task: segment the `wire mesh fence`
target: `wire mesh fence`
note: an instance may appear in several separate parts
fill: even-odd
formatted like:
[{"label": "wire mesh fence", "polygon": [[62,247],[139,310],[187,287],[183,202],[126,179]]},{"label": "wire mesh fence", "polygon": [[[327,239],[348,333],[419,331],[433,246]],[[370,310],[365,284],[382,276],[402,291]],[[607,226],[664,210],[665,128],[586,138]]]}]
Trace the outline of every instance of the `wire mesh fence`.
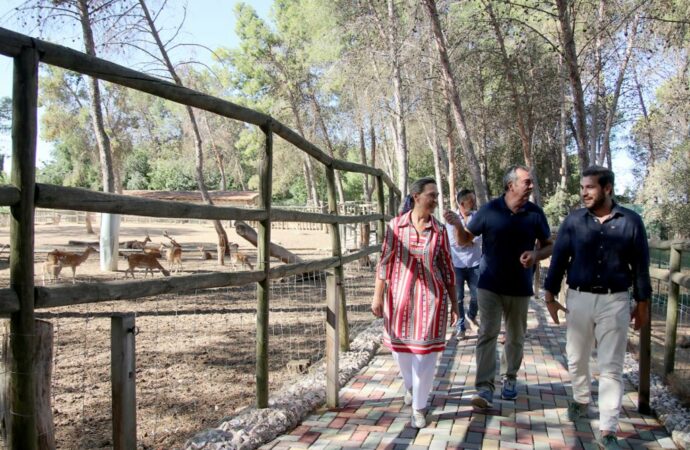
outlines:
[{"label": "wire mesh fence", "polygon": [[[116,313],[134,313],[136,322],[136,363],[137,435],[140,448],[179,448],[193,434],[254,403],[255,394],[256,334],[256,286],[251,286],[193,291],[134,300],[83,305],[38,311],[37,317],[53,323],[54,333],[51,396],[57,448],[112,448],[110,350],[110,317]],[[270,389],[275,390],[325,355],[326,277],[290,278],[271,282],[271,300],[269,320],[269,359]],[[369,307],[373,291],[373,267],[362,267],[356,262],[345,266],[345,287],[351,338],[372,319]]]}]

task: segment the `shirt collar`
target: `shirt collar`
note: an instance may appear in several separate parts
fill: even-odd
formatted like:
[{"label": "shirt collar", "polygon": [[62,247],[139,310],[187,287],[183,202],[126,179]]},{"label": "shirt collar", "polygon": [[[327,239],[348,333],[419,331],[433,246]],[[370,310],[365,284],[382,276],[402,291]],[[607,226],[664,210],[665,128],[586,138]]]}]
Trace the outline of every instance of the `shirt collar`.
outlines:
[{"label": "shirt collar", "polygon": [[[402,216],[399,222],[398,227],[412,226],[411,219],[412,209]],[[438,224],[433,214],[430,218],[429,224],[425,228],[431,228],[435,233],[439,232]]]},{"label": "shirt collar", "polygon": [[[510,213],[513,214],[513,211],[508,207],[506,202],[505,199],[505,193],[499,197],[499,202],[502,208],[503,208]],[[517,210],[514,214],[518,214],[522,213],[526,211],[526,207],[529,202],[528,200],[528,202]]]},{"label": "shirt collar", "polygon": [[[623,208],[616,202],[612,200],[612,206],[610,218],[613,218],[619,216],[623,216],[625,212]],[[596,218],[597,217],[593,215],[588,208],[583,208],[583,214],[584,216],[588,216],[588,215]]]}]

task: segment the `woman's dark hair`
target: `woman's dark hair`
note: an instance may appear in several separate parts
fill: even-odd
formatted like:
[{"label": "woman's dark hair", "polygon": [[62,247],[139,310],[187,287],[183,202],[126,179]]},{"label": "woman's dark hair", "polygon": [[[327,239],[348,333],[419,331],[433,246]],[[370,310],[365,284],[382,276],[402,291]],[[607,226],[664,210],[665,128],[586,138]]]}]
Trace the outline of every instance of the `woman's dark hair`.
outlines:
[{"label": "woman's dark hair", "polygon": [[429,177],[425,177],[417,180],[412,183],[409,190],[410,193],[406,196],[401,210],[401,214],[407,213],[409,211],[414,208],[414,194],[420,194],[424,191],[426,184],[436,184],[435,178]]}]

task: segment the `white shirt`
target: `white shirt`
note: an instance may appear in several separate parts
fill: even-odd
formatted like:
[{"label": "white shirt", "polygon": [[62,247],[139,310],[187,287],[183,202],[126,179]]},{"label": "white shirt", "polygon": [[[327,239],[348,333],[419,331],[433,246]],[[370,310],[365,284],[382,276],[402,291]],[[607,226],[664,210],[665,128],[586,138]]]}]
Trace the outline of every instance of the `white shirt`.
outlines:
[{"label": "white shirt", "polygon": [[[476,267],[479,265],[482,253],[482,237],[480,236],[475,237],[470,245],[465,246],[461,246],[457,243],[455,233],[455,226],[451,224],[447,223],[446,226],[449,237],[449,242],[451,249],[452,258],[454,267],[461,268],[471,268]],[[458,210],[457,213],[464,227],[472,220],[477,211],[471,212],[466,223],[462,214]]]}]

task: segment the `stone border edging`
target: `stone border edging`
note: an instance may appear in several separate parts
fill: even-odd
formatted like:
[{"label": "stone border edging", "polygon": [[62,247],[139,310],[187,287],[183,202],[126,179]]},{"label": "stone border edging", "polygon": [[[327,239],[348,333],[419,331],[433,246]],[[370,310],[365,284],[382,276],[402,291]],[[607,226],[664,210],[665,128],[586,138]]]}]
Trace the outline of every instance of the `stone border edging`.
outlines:
[{"label": "stone border edging", "polygon": [[[273,397],[269,397],[269,408],[259,410],[255,407],[247,407],[234,416],[223,418],[219,426],[198,433],[186,442],[184,448],[188,450],[252,450],[274,439],[285,432],[298,426],[306,416],[325,402],[326,392],[325,359],[323,358],[312,366],[309,372],[293,382],[286,382]],[[342,387],[363,367],[369,363],[381,344],[383,319],[376,319],[352,341],[349,352],[341,352],[339,363],[339,382]]]}]

